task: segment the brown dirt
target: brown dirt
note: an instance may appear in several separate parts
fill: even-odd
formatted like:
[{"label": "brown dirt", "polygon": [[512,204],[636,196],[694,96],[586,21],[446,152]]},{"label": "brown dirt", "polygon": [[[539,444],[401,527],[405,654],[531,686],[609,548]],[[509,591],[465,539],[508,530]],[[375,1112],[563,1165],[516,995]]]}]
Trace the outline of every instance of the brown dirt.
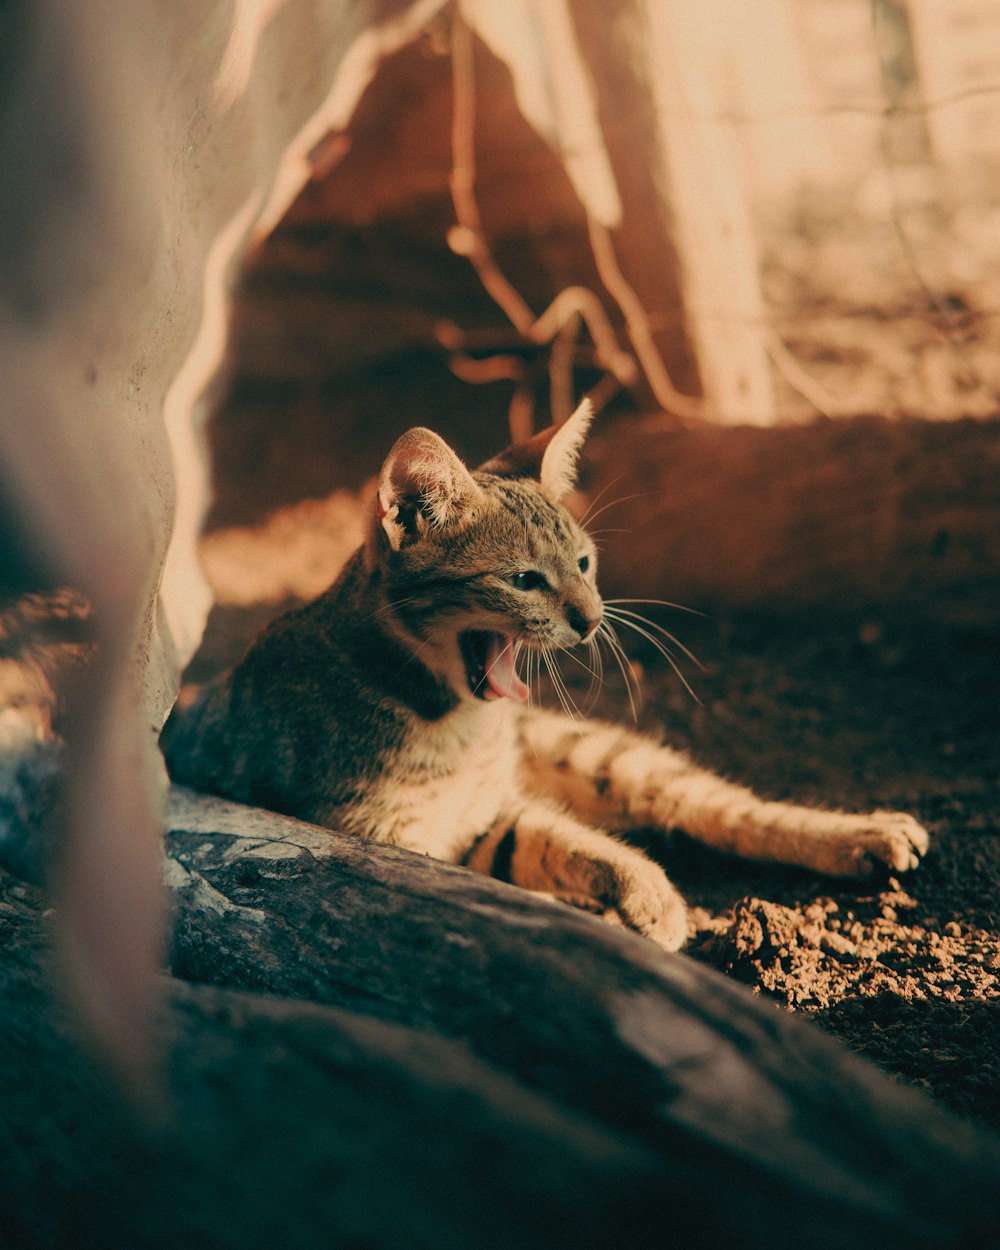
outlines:
[{"label": "brown dirt", "polygon": [[[757,618],[680,627],[707,667],[688,674],[700,705],[660,666],[639,667],[647,706],[639,719],[723,774],[750,784],[765,795],[851,809],[900,808],[921,818],[932,834],[931,850],[916,872],[861,882],[833,881],[802,870],[742,863],[675,835],[668,849],[657,854],[692,905],[696,928],[688,953],[802,1014],[900,1079],[921,1087],[960,1112],[1000,1129],[1000,726],[1000,688],[995,673],[998,638],[936,634],[905,624],[762,620]],[[618,694],[606,699],[610,714],[628,714]]]}]

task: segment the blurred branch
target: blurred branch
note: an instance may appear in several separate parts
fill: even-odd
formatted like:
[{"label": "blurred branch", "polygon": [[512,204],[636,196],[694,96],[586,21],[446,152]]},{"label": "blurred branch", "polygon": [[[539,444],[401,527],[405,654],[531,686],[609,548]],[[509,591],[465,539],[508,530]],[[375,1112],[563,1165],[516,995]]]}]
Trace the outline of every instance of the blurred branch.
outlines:
[{"label": "blurred branch", "polygon": [[[458,6],[452,28],[452,57],[454,100],[452,127],[452,167],[449,183],[457,221],[448,233],[447,241],[452,250],[470,261],[487,291],[526,342],[538,346],[551,345],[550,372],[551,407],[554,420],[561,420],[573,407],[572,376],[579,327],[582,321],[593,341],[597,364],[614,379],[614,387],[600,386],[597,400],[606,403],[611,391],[634,385],[638,375],[633,357],[620,347],[608,315],[596,294],[579,284],[562,289],[539,318],[499,267],[486,240],[475,192],[476,170],[475,143],[475,77],[471,29]],[[516,424],[521,435],[531,432],[530,393],[523,385],[515,393],[510,419],[512,437]],[[479,373],[483,380],[495,380],[490,370],[470,369],[467,359],[455,372],[465,377]]]},{"label": "blurred branch", "polygon": [[682,394],[673,384],[662,358],[655,345],[648,318],[639,298],[620,270],[609,230],[588,214],[588,229],[592,250],[602,281],[617,303],[626,319],[626,327],[637,356],[656,399],[665,412],[683,419],[693,418],[701,415],[702,403],[699,398]]}]

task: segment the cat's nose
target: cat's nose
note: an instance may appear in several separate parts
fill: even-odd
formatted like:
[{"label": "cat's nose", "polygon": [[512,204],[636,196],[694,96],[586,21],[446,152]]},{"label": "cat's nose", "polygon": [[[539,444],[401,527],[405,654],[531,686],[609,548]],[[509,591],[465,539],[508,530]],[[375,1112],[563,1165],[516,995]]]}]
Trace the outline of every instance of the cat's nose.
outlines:
[{"label": "cat's nose", "polygon": [[601,622],[601,616],[588,616],[575,605],[567,603],[565,607],[566,618],[570,626],[580,635],[581,641],[587,641],[597,630]]}]

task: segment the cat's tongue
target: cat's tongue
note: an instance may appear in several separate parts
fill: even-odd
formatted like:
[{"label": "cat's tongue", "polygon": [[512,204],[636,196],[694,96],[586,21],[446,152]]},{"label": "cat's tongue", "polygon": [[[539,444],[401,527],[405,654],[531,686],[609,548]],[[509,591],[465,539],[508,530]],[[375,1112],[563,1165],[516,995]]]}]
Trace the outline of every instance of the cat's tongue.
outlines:
[{"label": "cat's tongue", "polygon": [[486,653],[485,678],[487,688],[483,691],[485,699],[510,698],[517,702],[525,702],[529,696],[529,688],[517,673],[514,658],[513,642],[511,638],[499,633],[491,633],[488,638]]}]

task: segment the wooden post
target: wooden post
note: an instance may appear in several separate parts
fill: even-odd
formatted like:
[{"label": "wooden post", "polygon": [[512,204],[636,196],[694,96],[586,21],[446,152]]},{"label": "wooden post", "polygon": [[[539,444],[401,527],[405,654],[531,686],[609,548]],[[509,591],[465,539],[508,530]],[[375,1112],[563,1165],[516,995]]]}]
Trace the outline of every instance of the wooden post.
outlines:
[{"label": "wooden post", "polygon": [[678,0],[668,5],[652,0],[575,0],[573,11],[583,55],[594,78],[601,122],[623,204],[622,228],[614,237],[621,267],[648,315],[659,350],[678,389],[688,392],[699,384],[682,360],[686,337],[696,357],[706,416],[716,420],[768,423],[774,418],[774,397],[759,279],[758,252],[749,219],[739,151],[718,118],[726,102],[720,97],[720,61],[706,7],[695,0]]}]

